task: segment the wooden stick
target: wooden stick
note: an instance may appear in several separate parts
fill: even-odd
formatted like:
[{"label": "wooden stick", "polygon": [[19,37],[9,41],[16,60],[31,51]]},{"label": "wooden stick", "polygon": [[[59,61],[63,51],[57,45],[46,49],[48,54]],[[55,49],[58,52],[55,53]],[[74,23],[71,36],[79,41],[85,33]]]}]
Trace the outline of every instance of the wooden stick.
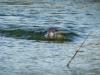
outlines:
[{"label": "wooden stick", "polygon": [[76,51],[72,58],[71,58],[67,64],[67,66],[68,68],[70,64],[77,54],[81,48],[88,38],[90,34],[90,32],[85,39],[80,46]]}]

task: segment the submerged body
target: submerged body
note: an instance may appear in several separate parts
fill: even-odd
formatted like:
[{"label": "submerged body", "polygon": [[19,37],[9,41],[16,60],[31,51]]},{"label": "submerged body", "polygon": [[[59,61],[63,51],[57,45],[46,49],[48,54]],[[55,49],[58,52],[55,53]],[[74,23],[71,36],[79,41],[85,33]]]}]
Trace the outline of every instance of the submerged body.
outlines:
[{"label": "submerged body", "polygon": [[65,39],[64,35],[56,29],[52,28],[50,29],[49,29],[45,35],[45,38],[48,40],[56,40],[60,41]]}]

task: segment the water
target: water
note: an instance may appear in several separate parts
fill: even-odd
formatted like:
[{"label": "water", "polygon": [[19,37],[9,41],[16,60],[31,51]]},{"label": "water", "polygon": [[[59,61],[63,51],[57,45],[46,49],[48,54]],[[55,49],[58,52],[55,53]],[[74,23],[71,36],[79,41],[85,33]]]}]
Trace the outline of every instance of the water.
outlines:
[{"label": "water", "polygon": [[[100,46],[100,3],[98,2],[94,2],[90,0],[89,2],[86,0],[82,1],[78,0],[74,1],[66,0],[68,1],[62,0],[58,0],[52,1],[54,0],[33,1],[29,0],[28,4],[26,1],[25,1],[10,2],[6,0],[3,3],[2,0],[1,0],[0,5],[0,75],[8,75],[6,74],[15,75],[67,75],[99,75],[100,73],[100,50],[99,52]],[[56,27],[60,30],[70,34],[67,35],[72,37],[67,37],[72,39],[71,40],[71,41],[66,40],[62,43],[58,42],[48,41],[41,39],[49,27]],[[81,49],[80,51],[70,65],[71,68],[66,67],[67,62],[68,62],[80,45],[84,39],[90,32],[92,32],[84,45]]]}]

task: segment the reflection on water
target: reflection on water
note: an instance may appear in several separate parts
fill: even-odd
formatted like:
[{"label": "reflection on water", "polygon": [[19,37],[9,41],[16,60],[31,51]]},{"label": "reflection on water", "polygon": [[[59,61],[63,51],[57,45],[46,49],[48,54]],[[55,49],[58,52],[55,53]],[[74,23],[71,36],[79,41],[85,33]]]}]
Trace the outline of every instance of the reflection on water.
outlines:
[{"label": "reflection on water", "polygon": [[[0,75],[51,75],[99,75],[100,73],[100,50],[99,52],[100,46],[100,7],[99,9],[100,4],[99,2],[97,3],[90,0],[87,3],[87,0],[82,1],[78,0],[74,0],[76,1],[74,3],[73,0],[44,0],[40,1],[34,0],[29,0],[29,4],[28,1],[23,2],[22,0],[21,1],[17,0],[15,2],[11,0],[11,1],[5,1],[0,0],[0,11]],[[54,42],[50,42],[44,41],[43,37],[46,32],[50,27],[56,27],[61,31],[65,32],[67,40],[62,43]],[[67,62],[68,62],[80,45],[89,32],[92,32],[86,42],[81,49],[81,52],[79,52],[71,64],[71,68],[70,69],[66,67]],[[12,4],[17,4],[15,5],[10,5]],[[73,40],[69,42],[68,40]],[[84,1],[86,1],[85,3],[84,5]]]}]

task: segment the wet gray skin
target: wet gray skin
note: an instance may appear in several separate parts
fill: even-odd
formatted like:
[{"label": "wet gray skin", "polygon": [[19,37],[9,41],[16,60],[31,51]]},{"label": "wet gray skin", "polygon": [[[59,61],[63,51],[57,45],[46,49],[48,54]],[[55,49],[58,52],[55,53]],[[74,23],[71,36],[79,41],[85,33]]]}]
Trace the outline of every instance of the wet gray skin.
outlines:
[{"label": "wet gray skin", "polygon": [[[95,1],[89,0],[28,0],[30,1],[16,0],[14,3],[14,0],[0,0],[0,75],[100,75],[100,2],[96,0]],[[58,29],[58,31],[63,32],[64,37],[67,38],[62,41],[49,40],[45,39],[44,35],[46,34],[49,28],[52,28],[50,27],[54,27]],[[92,32],[89,37],[84,44],[70,65],[70,68],[66,67],[66,66],[68,62],[74,54],[84,40],[84,38],[91,32]]]}]

